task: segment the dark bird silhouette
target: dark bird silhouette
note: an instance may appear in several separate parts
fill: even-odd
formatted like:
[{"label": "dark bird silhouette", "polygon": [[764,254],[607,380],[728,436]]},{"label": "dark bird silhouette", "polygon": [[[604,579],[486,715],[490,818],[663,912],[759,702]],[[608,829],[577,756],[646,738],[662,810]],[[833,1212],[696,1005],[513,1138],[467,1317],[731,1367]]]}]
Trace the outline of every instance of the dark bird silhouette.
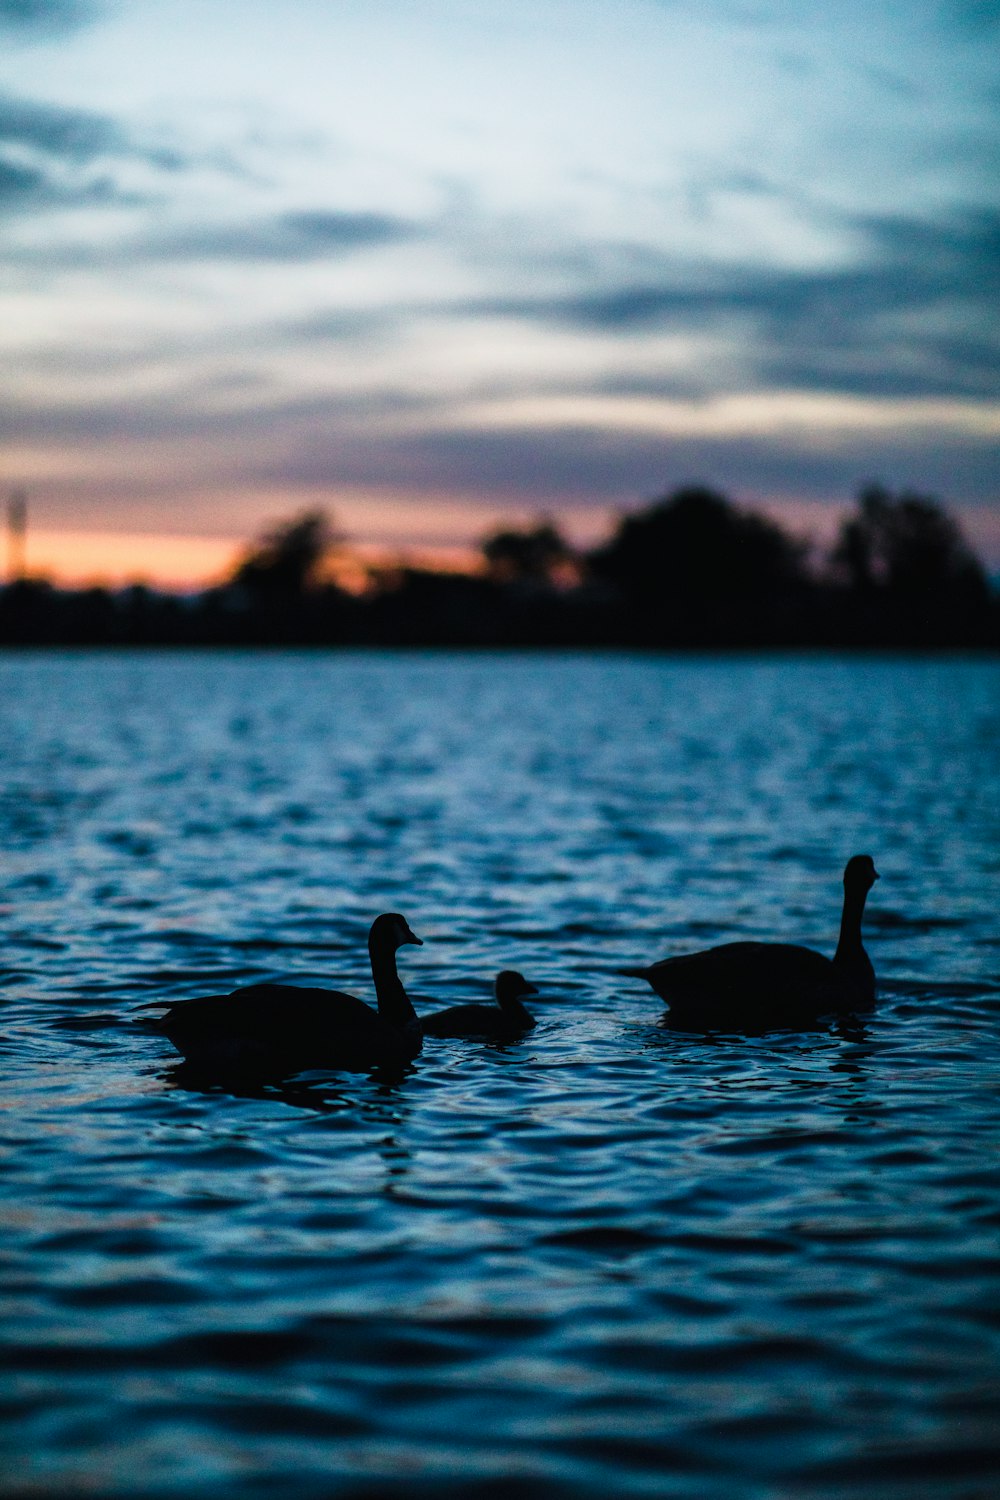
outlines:
[{"label": "dark bird silhouette", "polygon": [[537,988],[516,971],[502,971],[493,983],[497,1006],[471,1003],[449,1007],[425,1018],[423,1025],[424,1034],[439,1037],[485,1037],[497,1039],[513,1039],[535,1026],[535,1020],[521,1002],[520,996],[538,994]]},{"label": "dark bird silhouette", "polygon": [[868,1009],[874,1003],[876,991],[874,970],[862,943],[861,922],[867,895],[878,875],[870,855],[854,855],[848,862],[843,876],[844,896],[839,940],[833,960],[813,950],[798,945],[755,942],[736,942],[619,972],[627,976],[645,979],[669,1007],[672,1020],[707,1025],[768,1021],[788,1025],[829,1012]]},{"label": "dark bird silhouette", "polygon": [[270,983],[253,984],[228,994],[192,999],[172,1005],[154,1024],[189,1062],[206,1067],[281,1076],[306,1069],[329,1068],[350,1071],[403,1065],[420,1052],[422,1037],[420,1022],[397,974],[396,954],[400,945],[422,943],[398,912],[379,915],[370,928],[368,944],[378,1012],[355,996],[335,990]]}]

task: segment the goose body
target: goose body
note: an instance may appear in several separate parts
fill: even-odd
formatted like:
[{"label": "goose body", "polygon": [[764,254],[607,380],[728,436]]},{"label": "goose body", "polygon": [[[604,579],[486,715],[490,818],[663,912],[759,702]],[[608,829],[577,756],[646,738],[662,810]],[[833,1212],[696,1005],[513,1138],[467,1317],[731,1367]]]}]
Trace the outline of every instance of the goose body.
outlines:
[{"label": "goose body", "polygon": [[645,979],[669,1007],[672,1018],[705,1025],[762,1020],[790,1024],[829,1012],[869,1009],[875,1001],[875,973],[861,940],[861,921],[867,894],[878,875],[869,855],[855,855],[849,860],[844,873],[844,898],[839,942],[833,959],[799,945],[753,942],[734,942],[622,972],[628,976]]},{"label": "goose body", "polygon": [[368,944],[377,1001],[377,1010],[351,994],[322,988],[266,983],[251,985],[230,993],[187,1000],[171,1006],[155,1025],[188,1061],[204,1065],[284,1074],[314,1067],[362,1072],[373,1066],[400,1066],[420,1052],[422,1036],[420,1024],[396,972],[396,950],[405,943],[421,944],[399,913],[386,913],[376,918],[370,930]]},{"label": "goose body", "polygon": [[485,1037],[497,1039],[512,1039],[533,1028],[536,1022],[521,1001],[520,996],[538,994],[537,989],[516,971],[502,971],[494,982],[495,1005],[470,1003],[449,1007],[423,1019],[424,1034],[439,1037]]}]

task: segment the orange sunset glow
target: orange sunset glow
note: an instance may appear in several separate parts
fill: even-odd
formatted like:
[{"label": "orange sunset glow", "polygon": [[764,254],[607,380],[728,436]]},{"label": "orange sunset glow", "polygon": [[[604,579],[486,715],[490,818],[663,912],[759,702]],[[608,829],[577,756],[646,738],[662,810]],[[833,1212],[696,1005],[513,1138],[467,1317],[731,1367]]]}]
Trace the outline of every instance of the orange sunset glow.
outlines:
[{"label": "orange sunset glow", "polygon": [[59,584],[70,587],[103,586],[117,587],[132,583],[145,583],[161,587],[183,589],[206,587],[222,581],[232,570],[244,546],[239,540],[185,535],[47,530],[31,531],[26,553],[26,568],[29,575],[46,577]]},{"label": "orange sunset glow", "polygon": [[[70,588],[103,587],[116,588],[139,584],[167,590],[194,591],[219,585],[229,577],[247,550],[248,539],[146,533],[90,532],[43,530],[31,533],[25,560],[27,574]],[[402,547],[392,548],[377,544],[359,544],[333,556],[323,571],[341,586],[354,593],[364,586],[368,569],[400,564],[446,572],[475,571],[480,558],[474,546]],[[8,557],[5,576],[12,574]]]},{"label": "orange sunset glow", "polygon": [[[144,586],[186,592],[215,587],[229,578],[263,528],[294,513],[290,505],[283,513],[276,510],[263,527],[253,523],[244,535],[208,536],[181,533],[110,530],[65,530],[48,526],[29,527],[21,571],[67,588]],[[445,572],[476,572],[482,565],[481,542],[490,532],[507,526],[529,526],[541,517],[521,509],[484,515],[470,510],[445,502],[422,509],[420,533],[405,529],[406,503],[401,500],[377,508],[349,503],[329,512],[342,544],[328,559],[323,573],[352,594],[365,588],[369,570],[401,565]],[[846,509],[807,501],[771,503],[761,499],[750,507],[786,526],[816,549],[830,548]],[[585,550],[598,544],[612,529],[620,512],[609,508],[600,514],[584,507],[561,510],[556,518],[562,532],[577,546]],[[967,535],[986,558],[1000,556],[1000,512],[969,508],[961,518]],[[15,575],[10,540],[0,553],[0,580]],[[353,524],[349,528],[341,523],[348,514]]]}]

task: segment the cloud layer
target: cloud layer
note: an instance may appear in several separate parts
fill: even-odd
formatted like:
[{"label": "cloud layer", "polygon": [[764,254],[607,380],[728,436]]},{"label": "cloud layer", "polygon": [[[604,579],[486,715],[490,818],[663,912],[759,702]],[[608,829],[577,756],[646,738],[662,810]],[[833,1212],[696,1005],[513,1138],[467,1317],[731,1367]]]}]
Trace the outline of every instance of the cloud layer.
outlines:
[{"label": "cloud layer", "polygon": [[[239,47],[219,52],[219,98],[170,97],[177,39],[164,33],[156,67],[153,9],[116,21],[78,4],[0,3],[0,26],[33,48],[33,93],[0,64],[0,356],[14,375],[0,430],[9,482],[28,485],[50,522],[127,523],[127,512],[189,531],[231,525],[235,497],[243,495],[248,529],[277,504],[388,497],[415,510],[447,500],[477,515],[634,504],[674,484],[699,479],[761,501],[844,501],[864,479],[917,486],[971,508],[995,504],[1000,352],[1000,217],[988,187],[997,70],[973,36],[992,24],[982,7],[954,5],[949,23],[929,3],[899,26],[890,70],[857,55],[849,24],[818,12],[811,30],[778,4],[751,18],[738,7],[715,6],[716,53],[704,53],[705,17],[685,5],[628,7],[633,21],[684,82],[683,67],[730,76],[724,48],[738,43],[749,85],[707,112],[692,92],[687,114],[658,120],[655,86],[596,0],[579,10],[601,44],[591,49],[561,2],[494,35],[483,7],[480,57],[468,11],[453,43],[474,55],[482,103],[464,86],[449,104],[398,69],[403,50],[353,9],[329,32],[308,0],[293,0],[289,33],[309,15],[317,44],[342,70],[329,105],[309,85],[311,61],[271,31],[274,81],[238,67]],[[581,95],[573,126],[529,93],[499,106],[501,78],[529,42],[552,51],[553,102],[589,74],[609,95]],[[455,8],[387,7],[411,38],[415,64]],[[74,65],[115,77],[120,97],[65,87]],[[870,105],[864,126],[843,127],[846,86]],[[178,6],[202,53],[225,40],[196,30],[204,8]],[[392,132],[372,114],[362,84],[380,85]],[[294,56],[302,63],[301,98],[282,84]]]},{"label": "cloud layer", "polygon": [[92,17],[93,7],[84,0],[0,0],[0,32],[6,31],[22,38],[58,34],[84,24]]}]

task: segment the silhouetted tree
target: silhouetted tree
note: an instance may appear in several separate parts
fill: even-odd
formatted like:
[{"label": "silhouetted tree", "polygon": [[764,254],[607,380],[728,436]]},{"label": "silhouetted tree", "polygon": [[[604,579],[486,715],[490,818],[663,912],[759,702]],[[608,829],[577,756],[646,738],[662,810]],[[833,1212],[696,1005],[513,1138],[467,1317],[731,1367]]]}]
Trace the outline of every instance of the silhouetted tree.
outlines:
[{"label": "silhouetted tree", "polygon": [[629,608],[632,636],[652,643],[670,641],[697,643],[766,641],[788,632],[787,599],[808,589],[803,545],[766,518],[737,508],[722,495],[704,487],[686,487],[643,511],[623,519],[610,542],[589,556],[594,575],[615,587]]},{"label": "silhouetted tree", "polygon": [[985,599],[988,591],[984,570],[964,539],[958,525],[934,499],[905,491],[896,497],[879,485],[868,486],[859,496],[857,513],[843,522],[832,557],[833,569],[851,588],[866,594],[879,589],[912,601],[932,602],[946,596]]},{"label": "silhouetted tree", "polygon": [[722,495],[703,487],[686,487],[643,511],[624,519],[610,542],[590,556],[594,571],[631,594],[711,598],[753,595],[798,586],[804,579],[804,546],[773,521],[738,508]]},{"label": "silhouetted tree", "polygon": [[61,590],[42,579],[21,579],[0,588],[0,645],[397,645],[714,647],[788,645],[927,648],[1000,646],[1000,601],[989,592],[982,568],[956,525],[937,502],[872,486],[860,495],[857,512],[844,523],[826,579],[807,572],[803,545],[770,520],[738,508],[713,490],[689,487],[621,521],[610,540],[591,555],[587,582],[567,589],[551,584],[579,577],[579,561],[551,523],[500,531],[482,544],[490,576],[442,574],[402,566],[380,573],[376,586],[358,598],[322,579],[322,564],[334,539],[324,514],[310,511],[273,528],[244,559],[228,585],[180,598],[146,588]]},{"label": "silhouetted tree", "polygon": [[505,529],[491,534],[482,544],[482,552],[492,578],[499,583],[526,582],[540,584],[552,583],[574,560],[573,550],[550,521],[544,520],[534,528],[525,530]]},{"label": "silhouetted tree", "polygon": [[966,542],[958,525],[935,500],[906,491],[894,496],[880,485],[870,485],[858,496],[857,511],[843,522],[830,561],[831,575],[852,602],[851,611],[840,610],[848,641],[895,645],[927,646],[996,644],[1000,615],[996,600],[991,596],[984,569]]},{"label": "silhouetted tree", "polygon": [[313,511],[275,526],[237,568],[232,581],[257,596],[285,595],[300,595],[316,581],[320,566],[336,539],[324,511]]}]

